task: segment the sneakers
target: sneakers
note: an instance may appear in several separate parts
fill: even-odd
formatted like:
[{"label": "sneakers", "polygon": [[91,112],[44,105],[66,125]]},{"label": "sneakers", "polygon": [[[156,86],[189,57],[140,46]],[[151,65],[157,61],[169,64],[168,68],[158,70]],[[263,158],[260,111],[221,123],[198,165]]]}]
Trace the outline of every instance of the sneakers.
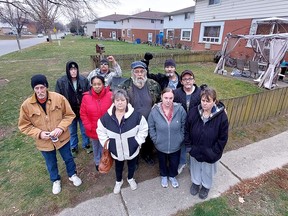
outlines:
[{"label": "sneakers", "polygon": [[169,177],[169,179],[173,188],[175,188],[179,187],[179,184],[176,178],[174,177]]},{"label": "sneakers", "polygon": [[115,193],[113,194],[117,194],[120,193],[121,189],[122,184],[123,186],[123,180],[122,178],[121,182],[118,182],[116,181],[113,192]]},{"label": "sneakers", "polygon": [[130,186],[131,190],[136,190],[137,188],[137,184],[134,178],[130,179],[127,179],[128,182]]},{"label": "sneakers", "polygon": [[88,145],[84,148],[86,149],[86,153],[89,154],[93,152],[93,150],[91,146],[89,145]]},{"label": "sneakers", "polygon": [[57,180],[53,182],[52,193],[55,194],[55,195],[60,193],[61,191],[61,181],[59,180]]},{"label": "sneakers", "polygon": [[70,177],[69,176],[69,180],[73,182],[74,186],[80,186],[82,184],[82,180],[75,174],[73,175]]},{"label": "sneakers", "polygon": [[165,177],[161,176],[161,185],[163,188],[167,188],[168,186],[168,179],[165,175]]},{"label": "sneakers", "polygon": [[186,165],[187,164],[181,164],[183,165],[179,165],[178,170],[178,174],[181,174]]},{"label": "sneakers", "polygon": [[78,149],[76,148],[72,148],[71,151],[73,158],[75,158],[78,153]]},{"label": "sneakers", "polygon": [[199,193],[199,198],[204,199],[206,199],[208,195],[209,191],[209,189],[208,189],[203,186],[202,186]]},{"label": "sneakers", "polygon": [[191,195],[195,196],[196,195],[198,194],[200,187],[200,185],[197,185],[193,183],[192,184],[190,188],[190,191]]}]

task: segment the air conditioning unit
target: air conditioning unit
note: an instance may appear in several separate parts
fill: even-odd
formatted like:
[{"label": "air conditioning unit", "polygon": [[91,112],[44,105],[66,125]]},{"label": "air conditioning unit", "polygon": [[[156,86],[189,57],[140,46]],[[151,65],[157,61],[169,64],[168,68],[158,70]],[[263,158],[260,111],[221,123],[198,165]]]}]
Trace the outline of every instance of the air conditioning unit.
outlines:
[{"label": "air conditioning unit", "polygon": [[211,44],[209,43],[205,43],[204,48],[208,50],[210,50],[211,46]]}]

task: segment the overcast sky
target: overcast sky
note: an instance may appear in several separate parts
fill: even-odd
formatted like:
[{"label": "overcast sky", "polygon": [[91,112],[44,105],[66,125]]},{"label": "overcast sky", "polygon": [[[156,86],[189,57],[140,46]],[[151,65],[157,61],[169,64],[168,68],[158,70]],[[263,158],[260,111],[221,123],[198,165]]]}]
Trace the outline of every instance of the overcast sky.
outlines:
[{"label": "overcast sky", "polygon": [[189,7],[194,6],[195,2],[192,0],[178,0],[174,1],[162,0],[119,0],[120,4],[116,6],[101,6],[97,6],[97,10],[96,10],[99,17],[101,17],[113,14],[116,12],[116,14],[132,15],[133,14],[149,10],[154,11],[166,12],[170,12],[178,10]]}]

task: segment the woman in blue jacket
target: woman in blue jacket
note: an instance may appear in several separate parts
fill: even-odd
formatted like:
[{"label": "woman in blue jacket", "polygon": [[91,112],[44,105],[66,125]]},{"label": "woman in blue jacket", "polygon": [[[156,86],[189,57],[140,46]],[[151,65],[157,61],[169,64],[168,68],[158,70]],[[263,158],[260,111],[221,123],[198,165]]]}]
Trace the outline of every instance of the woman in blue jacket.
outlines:
[{"label": "woman in blue jacket", "polygon": [[193,108],[189,111],[185,127],[185,137],[184,142],[190,155],[190,169],[192,184],[189,192],[194,196],[198,194],[201,199],[207,198],[210,189],[212,185],[212,180],[215,173],[216,173],[217,161],[222,157],[223,151],[228,139],[228,129],[229,125],[224,105],[216,100],[216,93],[214,89],[206,87],[201,93],[201,104]]},{"label": "woman in blue jacket", "polygon": [[173,188],[177,188],[179,185],[176,177],[178,173],[178,168],[180,156],[180,152],[181,144],[184,138],[184,130],[185,122],[187,114],[181,104],[173,102],[174,98],[174,94],[172,88],[166,88],[162,91],[161,98],[162,102],[159,103],[153,106],[148,118],[149,132],[151,138],[154,144],[158,154],[159,165],[161,180],[161,184],[164,188],[168,187],[168,176]]}]

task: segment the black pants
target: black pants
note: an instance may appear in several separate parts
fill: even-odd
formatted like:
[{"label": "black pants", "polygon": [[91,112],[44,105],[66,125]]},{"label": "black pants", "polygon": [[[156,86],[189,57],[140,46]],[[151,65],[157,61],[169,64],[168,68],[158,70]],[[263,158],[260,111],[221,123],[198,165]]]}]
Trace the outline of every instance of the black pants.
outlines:
[{"label": "black pants", "polygon": [[179,150],[176,152],[168,154],[158,151],[157,150],[159,162],[160,176],[174,177],[178,175],[178,167],[180,158],[180,154],[181,150]]},{"label": "black pants", "polygon": [[152,158],[154,146],[153,142],[150,137],[149,134],[146,138],[145,143],[142,144],[140,152],[142,158],[144,158],[148,156],[150,156]]},{"label": "black pants", "polygon": [[[285,76],[285,75],[287,69],[287,67],[281,67],[281,71],[280,74]],[[284,77],[283,76],[279,76],[279,80],[283,80]]]},{"label": "black pants", "polygon": [[[122,180],[122,176],[123,172],[124,164],[125,161],[121,161],[115,160],[115,167],[116,177],[116,181],[120,182]],[[128,179],[129,179],[133,178],[136,167],[136,163],[137,157],[134,158],[130,160],[127,160],[128,170]]]}]

